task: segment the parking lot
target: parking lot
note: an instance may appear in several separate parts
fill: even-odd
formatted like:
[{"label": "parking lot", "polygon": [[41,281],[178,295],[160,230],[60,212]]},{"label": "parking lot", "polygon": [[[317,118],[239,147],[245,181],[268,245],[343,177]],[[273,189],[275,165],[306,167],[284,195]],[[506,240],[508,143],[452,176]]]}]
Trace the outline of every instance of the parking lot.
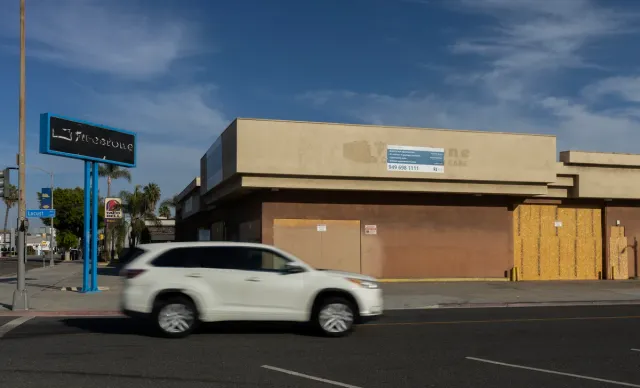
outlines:
[{"label": "parking lot", "polygon": [[[0,386],[17,387],[79,388],[88,386],[173,387],[467,387],[594,387],[621,386],[640,387],[640,352],[632,350],[640,347],[640,307],[613,306],[607,307],[418,310],[389,312],[381,321],[359,327],[351,337],[340,339],[319,338],[296,326],[272,324],[218,324],[205,326],[196,334],[182,340],[168,340],[151,336],[145,327],[123,318],[34,318],[8,332],[0,340]],[[0,317],[0,326],[15,318]]]}]

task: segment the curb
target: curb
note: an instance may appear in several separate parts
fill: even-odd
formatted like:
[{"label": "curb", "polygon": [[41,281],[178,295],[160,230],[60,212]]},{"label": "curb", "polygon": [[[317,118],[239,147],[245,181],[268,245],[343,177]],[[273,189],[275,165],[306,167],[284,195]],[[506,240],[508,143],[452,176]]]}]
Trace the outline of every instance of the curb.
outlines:
[{"label": "curb", "polygon": [[29,316],[36,317],[123,317],[124,315],[118,311],[38,311],[30,310],[28,311],[0,311],[0,317],[4,316],[15,317]]},{"label": "curb", "polygon": [[506,278],[501,278],[383,278],[376,280],[380,283],[423,283],[454,282],[452,283],[461,282],[509,282],[510,278]]},{"label": "curb", "polygon": [[611,300],[607,301],[569,301],[547,302],[517,302],[495,303],[446,303],[414,307],[384,308],[388,311],[399,310],[419,310],[442,309],[461,309],[466,308],[470,309],[491,308],[518,308],[541,307],[567,307],[590,306],[604,306],[627,305],[640,305],[640,300]]},{"label": "curb", "polygon": [[[82,291],[82,287],[62,287],[61,286],[60,291],[80,292]],[[99,286],[98,289],[100,291],[107,291],[111,289],[109,287],[105,287]]]}]

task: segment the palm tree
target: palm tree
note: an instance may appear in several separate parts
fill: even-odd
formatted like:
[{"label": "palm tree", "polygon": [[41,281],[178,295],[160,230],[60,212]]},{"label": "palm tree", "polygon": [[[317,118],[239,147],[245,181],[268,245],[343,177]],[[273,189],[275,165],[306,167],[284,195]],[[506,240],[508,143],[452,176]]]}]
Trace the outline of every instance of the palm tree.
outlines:
[{"label": "palm tree", "polygon": [[167,218],[171,218],[171,209],[175,212],[177,205],[178,201],[177,200],[178,197],[179,196],[175,195],[172,197],[164,200],[160,205],[159,213],[161,217],[162,215],[163,217],[163,210],[165,213]]},{"label": "palm tree", "polygon": [[131,174],[129,170],[120,167],[115,165],[108,164],[99,166],[98,175],[101,177],[107,177],[107,197],[111,197],[111,184],[113,180],[122,179],[126,179],[131,184]]},{"label": "palm tree", "polygon": [[[152,183],[143,188],[141,185],[136,185],[133,192],[121,191],[120,196],[123,202],[123,211],[130,216],[129,225],[131,230],[129,238],[130,243],[130,247],[136,246],[140,241],[143,234],[147,228],[145,221],[151,221],[160,226],[160,222],[154,212],[155,206],[160,195],[158,186]],[[152,185],[156,186],[158,193],[155,192]],[[151,188],[148,190],[144,189]]]},{"label": "palm tree", "polygon": [[[115,165],[109,164],[104,165],[99,165],[98,174],[101,177],[107,177],[107,197],[111,197],[111,184],[113,180],[121,179],[125,179],[131,184],[131,174],[129,170],[120,167]],[[105,250],[107,249],[106,245],[110,240],[111,250],[109,251],[114,252],[114,239],[107,224],[105,224]]]},{"label": "palm tree", "polygon": [[168,205],[167,205],[163,203],[163,204],[160,205],[158,212],[159,216],[167,219],[171,218],[171,211]]},{"label": "palm tree", "polygon": [[156,183],[150,183],[145,186],[143,190],[144,194],[147,198],[149,207],[150,206],[151,210],[155,211],[157,204],[160,200],[161,196],[161,192],[160,188]]},{"label": "palm tree", "polygon": [[6,231],[8,227],[8,222],[9,212],[12,207],[15,206],[18,201],[18,191],[16,186],[10,184],[5,188],[3,200],[6,208],[5,212],[4,227],[4,231]]}]

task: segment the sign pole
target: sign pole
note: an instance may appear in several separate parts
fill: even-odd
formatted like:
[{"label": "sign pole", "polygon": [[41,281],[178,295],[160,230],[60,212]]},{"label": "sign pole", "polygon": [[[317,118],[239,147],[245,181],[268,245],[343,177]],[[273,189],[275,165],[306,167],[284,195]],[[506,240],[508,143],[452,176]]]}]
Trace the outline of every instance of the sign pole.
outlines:
[{"label": "sign pole", "polygon": [[90,194],[91,162],[89,161],[84,161],[84,213],[83,250],[82,254],[83,262],[83,283],[82,289],[83,293],[89,292],[89,271],[90,249],[90,198],[91,200]]},{"label": "sign pole", "polygon": [[98,204],[99,200],[98,185],[99,181],[98,172],[98,163],[92,161],[92,214],[91,218],[92,220],[91,243],[92,247],[91,248],[91,292],[98,292],[97,276],[98,254]]}]

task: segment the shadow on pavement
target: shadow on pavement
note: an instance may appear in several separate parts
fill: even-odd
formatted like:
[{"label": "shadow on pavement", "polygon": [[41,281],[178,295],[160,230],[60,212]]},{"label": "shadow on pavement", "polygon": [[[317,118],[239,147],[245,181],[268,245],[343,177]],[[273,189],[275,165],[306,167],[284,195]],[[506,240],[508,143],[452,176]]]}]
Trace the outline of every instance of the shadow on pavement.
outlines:
[{"label": "shadow on pavement", "polygon": [[[196,334],[290,334],[306,336],[316,336],[306,325],[295,323],[265,322],[217,322],[215,323],[204,323],[199,326]],[[152,325],[143,321],[127,318],[67,318],[60,321],[68,327],[82,330],[87,332],[99,334],[134,335],[140,335],[152,337],[159,337],[159,335]]]},{"label": "shadow on pavement", "polygon": [[118,266],[100,267],[97,270],[98,275],[105,276],[120,276],[120,273],[121,267],[119,264]]},{"label": "shadow on pavement", "polygon": [[[17,282],[17,277],[8,277],[10,278],[6,278],[0,279],[0,283],[13,283]],[[36,280],[35,278],[25,278],[25,281],[31,281]]]},{"label": "shadow on pavement", "polygon": [[142,373],[138,374],[128,373],[101,372],[73,370],[54,370],[32,369],[24,369],[13,368],[9,369],[0,369],[0,376],[4,373],[7,375],[12,374],[23,374],[28,379],[38,375],[50,376],[48,377],[59,379],[63,376],[76,376],[83,377],[87,379],[94,379],[98,377],[111,379],[116,378],[123,378],[135,380],[143,380],[146,382],[158,380],[159,382],[170,381],[168,382],[189,383],[215,384],[215,386],[222,384],[225,386],[249,386],[256,387],[255,383],[239,382],[231,379],[227,380],[217,379],[210,379],[194,377],[189,378],[185,377],[180,377],[168,375],[158,375],[154,376],[147,373]]}]

